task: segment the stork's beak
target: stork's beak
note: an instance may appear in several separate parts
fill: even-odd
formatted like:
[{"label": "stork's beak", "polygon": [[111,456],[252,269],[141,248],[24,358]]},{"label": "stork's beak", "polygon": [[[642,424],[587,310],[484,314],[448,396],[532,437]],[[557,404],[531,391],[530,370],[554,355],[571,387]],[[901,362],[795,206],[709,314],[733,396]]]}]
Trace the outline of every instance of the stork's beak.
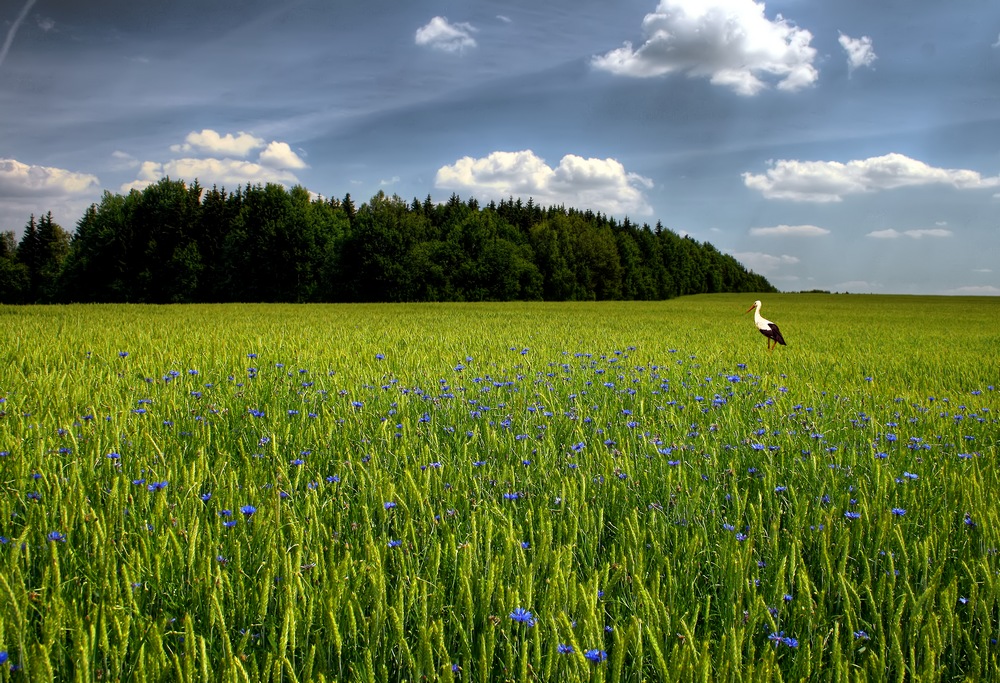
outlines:
[{"label": "stork's beak", "polygon": [[754,305],[753,305],[744,313],[748,313],[753,310],[754,310],[756,306]]}]

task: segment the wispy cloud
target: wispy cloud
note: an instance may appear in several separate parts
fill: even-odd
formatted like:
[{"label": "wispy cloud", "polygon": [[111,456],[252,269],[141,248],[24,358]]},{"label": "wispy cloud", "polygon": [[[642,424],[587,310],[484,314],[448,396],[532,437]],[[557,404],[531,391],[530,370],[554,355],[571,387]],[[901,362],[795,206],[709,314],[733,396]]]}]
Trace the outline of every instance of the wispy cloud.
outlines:
[{"label": "wispy cloud", "polygon": [[800,259],[798,257],[786,254],[776,255],[760,252],[734,252],[730,254],[748,268],[755,272],[769,277],[782,267],[799,263]]},{"label": "wispy cloud", "polygon": [[420,46],[424,46],[447,52],[461,52],[468,48],[476,47],[477,43],[472,35],[477,29],[467,22],[451,23],[446,17],[435,16],[425,25],[416,30],[415,37],[415,43]]},{"label": "wispy cloud", "polygon": [[809,31],[799,28],[779,15],[772,21],[764,15],[764,4],[748,0],[712,0],[701,2],[682,0],[661,0],[656,10],[646,15],[642,23],[644,41],[637,49],[628,41],[622,47],[594,57],[591,62],[596,68],[620,75],[636,77],[651,77],[676,72],[685,73],[693,77],[708,77],[713,84],[729,87],[741,95],[753,95],[768,87],[768,81],[776,80],[778,89],[795,91],[813,84],[818,78],[818,72],[813,65],[817,50],[810,46],[812,35]]},{"label": "wispy cloud", "polygon": [[566,154],[555,168],[551,167],[530,149],[516,152],[496,151],[483,158],[462,157],[453,164],[444,166],[437,171],[435,184],[438,188],[471,192],[482,198],[503,199],[509,196],[531,198],[544,205],[564,204],[620,215],[631,213],[648,214],[652,211],[642,190],[652,188],[652,181],[638,174],[627,172],[622,164],[614,159],[585,158],[572,154]]},{"label": "wispy cloud", "polygon": [[861,67],[870,67],[877,58],[872,45],[872,39],[866,35],[859,38],[852,38],[841,32],[838,39],[847,56],[849,74]]},{"label": "wispy cloud", "polygon": [[973,170],[937,168],[898,153],[893,153],[882,156],[848,162],[781,160],[771,163],[765,174],[743,173],[744,182],[747,187],[761,192],[765,198],[813,202],[839,202],[847,195],[926,185],[947,185],[961,190],[1000,187],[1000,176],[985,177]]},{"label": "wispy cloud", "polygon": [[7,34],[3,43],[0,47],[0,65],[1,67],[11,46],[18,30],[20,26],[37,0],[27,0],[21,11],[15,19],[8,30]]},{"label": "wispy cloud", "polygon": [[753,236],[773,237],[782,236],[809,237],[815,237],[829,234],[831,230],[812,225],[786,225],[782,224],[771,227],[764,227],[750,228],[749,233]]},{"label": "wispy cloud", "polygon": [[902,237],[907,237],[913,239],[921,239],[925,237],[936,238],[942,238],[951,237],[953,234],[951,230],[940,228],[932,229],[914,229],[902,231],[898,231],[894,229],[887,229],[870,232],[865,236],[877,239],[898,239]]}]

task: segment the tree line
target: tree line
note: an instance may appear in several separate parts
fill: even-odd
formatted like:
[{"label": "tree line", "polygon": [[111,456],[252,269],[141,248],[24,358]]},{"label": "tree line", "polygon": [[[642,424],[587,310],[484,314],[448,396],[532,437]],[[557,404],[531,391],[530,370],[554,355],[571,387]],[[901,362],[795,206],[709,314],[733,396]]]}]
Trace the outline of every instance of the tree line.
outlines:
[{"label": "tree line", "polygon": [[72,235],[52,220],[51,214],[30,219],[19,242],[12,231],[0,233],[0,303],[115,302],[146,303],[227,302],[368,302],[664,299],[695,293],[776,291],[767,280],[707,243],[681,236],[657,223],[653,228],[586,210],[539,204],[514,198],[481,206],[474,197],[464,201],[455,193],[444,204],[377,194],[357,208],[349,193],[342,200],[313,196],[302,186],[248,185],[233,191],[166,178],[128,194],[107,192],[84,212]]}]

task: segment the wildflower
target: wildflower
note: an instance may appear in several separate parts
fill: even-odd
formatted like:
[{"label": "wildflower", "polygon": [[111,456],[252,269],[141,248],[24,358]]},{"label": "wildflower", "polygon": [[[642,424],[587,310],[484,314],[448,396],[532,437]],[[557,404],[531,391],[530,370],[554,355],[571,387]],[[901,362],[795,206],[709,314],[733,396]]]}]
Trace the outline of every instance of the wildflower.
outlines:
[{"label": "wildflower", "polygon": [[767,637],[776,647],[780,644],[783,644],[790,648],[794,648],[798,647],[798,643],[797,639],[785,636],[783,631],[776,633],[772,633]]},{"label": "wildflower", "polygon": [[857,512],[849,511],[844,513],[844,516],[846,519],[853,520],[859,519],[861,515]]},{"label": "wildflower", "polygon": [[869,634],[863,630],[853,631],[853,637],[857,640],[869,640],[870,638]]},{"label": "wildflower", "polygon": [[116,460],[121,458],[120,454],[116,452],[110,452],[112,453],[108,453],[106,457],[109,459]]},{"label": "wildflower", "polygon": [[66,538],[64,534],[60,532],[56,531],[52,531],[47,534],[47,539],[52,542],[65,542]]},{"label": "wildflower", "polygon": [[258,510],[252,505],[245,505],[240,508],[241,513],[248,518],[252,516]]},{"label": "wildflower", "polygon": [[200,497],[203,502],[207,502],[211,499],[212,495],[210,492],[202,493]]},{"label": "wildflower", "polygon": [[397,503],[390,501],[383,503],[384,510],[388,510],[397,507]]},{"label": "wildflower", "polygon": [[588,660],[595,663],[599,663],[605,661],[607,658],[607,654],[605,651],[598,649],[592,649],[585,652],[584,655]]},{"label": "wildflower", "polygon": [[402,544],[402,540],[390,540],[387,544],[389,548],[393,548],[398,547]]},{"label": "wildflower", "polygon": [[153,492],[165,489],[168,485],[168,481],[163,481],[159,482],[153,482],[147,485],[147,491]]},{"label": "wildflower", "polygon": [[572,645],[559,643],[557,647],[557,652],[560,654],[571,654],[575,651]]},{"label": "wildflower", "polygon": [[521,495],[517,492],[503,493],[503,498],[506,500],[517,500]]},{"label": "wildflower", "polygon": [[509,616],[514,622],[527,624],[529,627],[535,625],[535,619],[531,612],[521,607],[517,607]]},{"label": "wildflower", "polygon": [[898,516],[902,516],[906,514],[906,509],[896,507],[891,509],[891,511],[893,515]]},{"label": "wildflower", "polygon": [[304,464],[305,462],[304,460],[300,458],[296,458],[296,459],[290,461],[290,465],[293,466],[300,466]]},{"label": "wildflower", "polygon": [[237,520],[228,520],[222,523],[225,528],[232,528],[236,526],[237,524]]},{"label": "wildflower", "polygon": [[521,548],[524,549],[529,549],[530,547],[530,543],[526,541],[525,541],[521,543]]}]

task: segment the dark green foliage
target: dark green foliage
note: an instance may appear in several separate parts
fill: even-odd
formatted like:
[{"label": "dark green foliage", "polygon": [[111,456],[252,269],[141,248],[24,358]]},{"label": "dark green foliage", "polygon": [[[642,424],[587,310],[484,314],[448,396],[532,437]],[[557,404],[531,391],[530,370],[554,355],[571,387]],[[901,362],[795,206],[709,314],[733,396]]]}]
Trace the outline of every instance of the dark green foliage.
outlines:
[{"label": "dark green foliage", "polygon": [[455,193],[443,205],[415,198],[411,202],[380,192],[358,208],[348,193],[342,200],[314,197],[301,186],[248,185],[234,192],[167,179],[124,195],[108,193],[85,212],[72,236],[47,217],[29,221],[19,244],[6,232],[0,245],[0,303],[89,302],[367,302],[565,300],[657,300],[698,293],[776,291],[769,283],[711,245],[668,231],[658,221],[655,228],[563,206],[543,207],[516,197],[482,206],[474,197],[464,201]]}]

